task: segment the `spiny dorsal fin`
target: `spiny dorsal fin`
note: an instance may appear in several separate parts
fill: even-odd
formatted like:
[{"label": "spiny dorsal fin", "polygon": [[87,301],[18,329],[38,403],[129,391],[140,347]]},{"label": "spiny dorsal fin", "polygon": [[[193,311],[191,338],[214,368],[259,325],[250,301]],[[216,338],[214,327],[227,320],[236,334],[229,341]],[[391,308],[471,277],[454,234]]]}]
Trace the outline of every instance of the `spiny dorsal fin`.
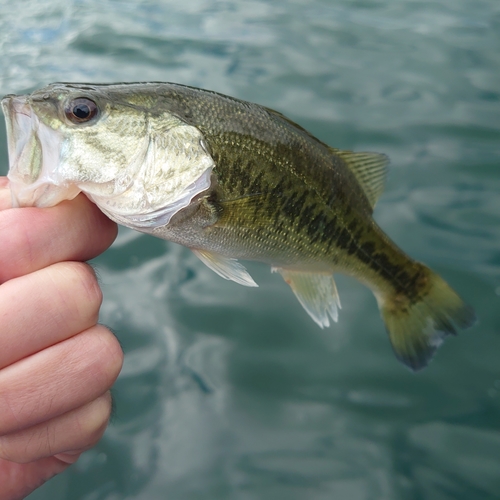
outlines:
[{"label": "spiny dorsal fin", "polygon": [[342,158],[356,177],[367,197],[373,209],[384,188],[385,180],[387,172],[387,168],[389,160],[385,154],[360,152],[358,153],[330,148],[334,153]]}]

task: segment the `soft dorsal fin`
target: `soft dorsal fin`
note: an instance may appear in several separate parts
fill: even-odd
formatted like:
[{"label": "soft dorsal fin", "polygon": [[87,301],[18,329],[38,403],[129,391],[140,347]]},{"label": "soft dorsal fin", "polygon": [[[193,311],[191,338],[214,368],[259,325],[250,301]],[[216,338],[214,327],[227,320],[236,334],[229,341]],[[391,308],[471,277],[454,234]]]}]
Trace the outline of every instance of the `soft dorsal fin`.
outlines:
[{"label": "soft dorsal fin", "polygon": [[342,158],[356,177],[366,195],[371,206],[373,208],[381,194],[383,192],[389,159],[386,155],[377,153],[355,152],[341,150],[330,148],[334,153]]}]

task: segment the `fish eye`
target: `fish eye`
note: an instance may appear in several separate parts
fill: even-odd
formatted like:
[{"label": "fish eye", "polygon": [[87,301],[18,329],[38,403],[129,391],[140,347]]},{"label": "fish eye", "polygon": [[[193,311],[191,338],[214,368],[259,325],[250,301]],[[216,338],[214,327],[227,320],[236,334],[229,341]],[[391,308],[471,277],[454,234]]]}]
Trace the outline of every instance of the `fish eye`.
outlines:
[{"label": "fish eye", "polygon": [[99,109],[96,103],[90,99],[86,98],[77,98],[68,102],[65,108],[65,115],[72,123],[79,124],[83,123],[88,122],[94,118],[98,113]]}]

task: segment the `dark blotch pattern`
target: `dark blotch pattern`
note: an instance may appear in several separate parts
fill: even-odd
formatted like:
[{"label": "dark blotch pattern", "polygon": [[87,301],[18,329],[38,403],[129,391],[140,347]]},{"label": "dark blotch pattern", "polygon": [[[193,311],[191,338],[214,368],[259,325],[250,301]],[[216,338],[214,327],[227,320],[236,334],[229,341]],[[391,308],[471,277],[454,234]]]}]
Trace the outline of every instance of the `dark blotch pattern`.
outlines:
[{"label": "dark blotch pattern", "polygon": [[200,97],[196,89],[174,87],[167,99],[171,110],[191,110],[186,120],[197,126],[204,135],[216,164],[214,171],[218,180],[218,195],[222,210],[217,236],[238,247],[235,257],[265,260],[277,256],[285,262],[324,262],[341,267],[351,274],[390,283],[395,291],[407,294],[414,299],[418,297],[419,268],[388,239],[371,218],[372,209],[358,182],[342,160],[326,146],[289,120],[261,107],[209,92]]}]

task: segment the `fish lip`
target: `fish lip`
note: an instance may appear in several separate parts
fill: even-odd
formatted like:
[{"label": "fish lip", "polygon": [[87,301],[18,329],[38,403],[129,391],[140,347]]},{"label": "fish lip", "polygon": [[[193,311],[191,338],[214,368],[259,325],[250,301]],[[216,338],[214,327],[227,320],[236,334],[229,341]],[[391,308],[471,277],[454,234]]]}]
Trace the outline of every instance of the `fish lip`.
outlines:
[{"label": "fish lip", "polygon": [[[7,134],[15,141],[22,137],[27,140],[29,134],[25,133],[33,130],[33,114],[27,98],[26,96],[6,95],[1,101],[2,108],[7,122]],[[29,118],[29,130],[27,126],[26,120],[19,117],[24,117]],[[18,133],[21,132],[22,136]]]},{"label": "fish lip", "polygon": [[[27,96],[6,95],[1,102],[2,108],[6,119],[7,131],[8,152],[10,165],[9,178],[16,177],[15,173],[19,171],[19,161],[23,151],[37,127],[37,119],[32,110],[29,104]],[[27,176],[21,174],[24,178]]]},{"label": "fish lip", "polygon": [[6,117],[11,118],[16,115],[20,114],[31,117],[32,113],[28,100],[28,96],[21,96],[10,94],[3,97],[1,101],[2,108],[4,113]]},{"label": "fish lip", "polygon": [[[58,148],[51,148],[47,141],[47,126],[42,123],[31,105],[31,97],[26,95],[7,95],[0,101],[6,119],[7,131],[8,151],[10,167],[7,176],[9,180],[13,207],[21,207],[32,206],[45,207],[52,206],[65,199],[70,199],[76,196],[80,191],[76,187],[68,188],[63,193],[58,186],[57,169],[53,151]],[[35,141],[39,150],[40,162],[37,169],[26,157],[26,151],[33,147]]]}]

